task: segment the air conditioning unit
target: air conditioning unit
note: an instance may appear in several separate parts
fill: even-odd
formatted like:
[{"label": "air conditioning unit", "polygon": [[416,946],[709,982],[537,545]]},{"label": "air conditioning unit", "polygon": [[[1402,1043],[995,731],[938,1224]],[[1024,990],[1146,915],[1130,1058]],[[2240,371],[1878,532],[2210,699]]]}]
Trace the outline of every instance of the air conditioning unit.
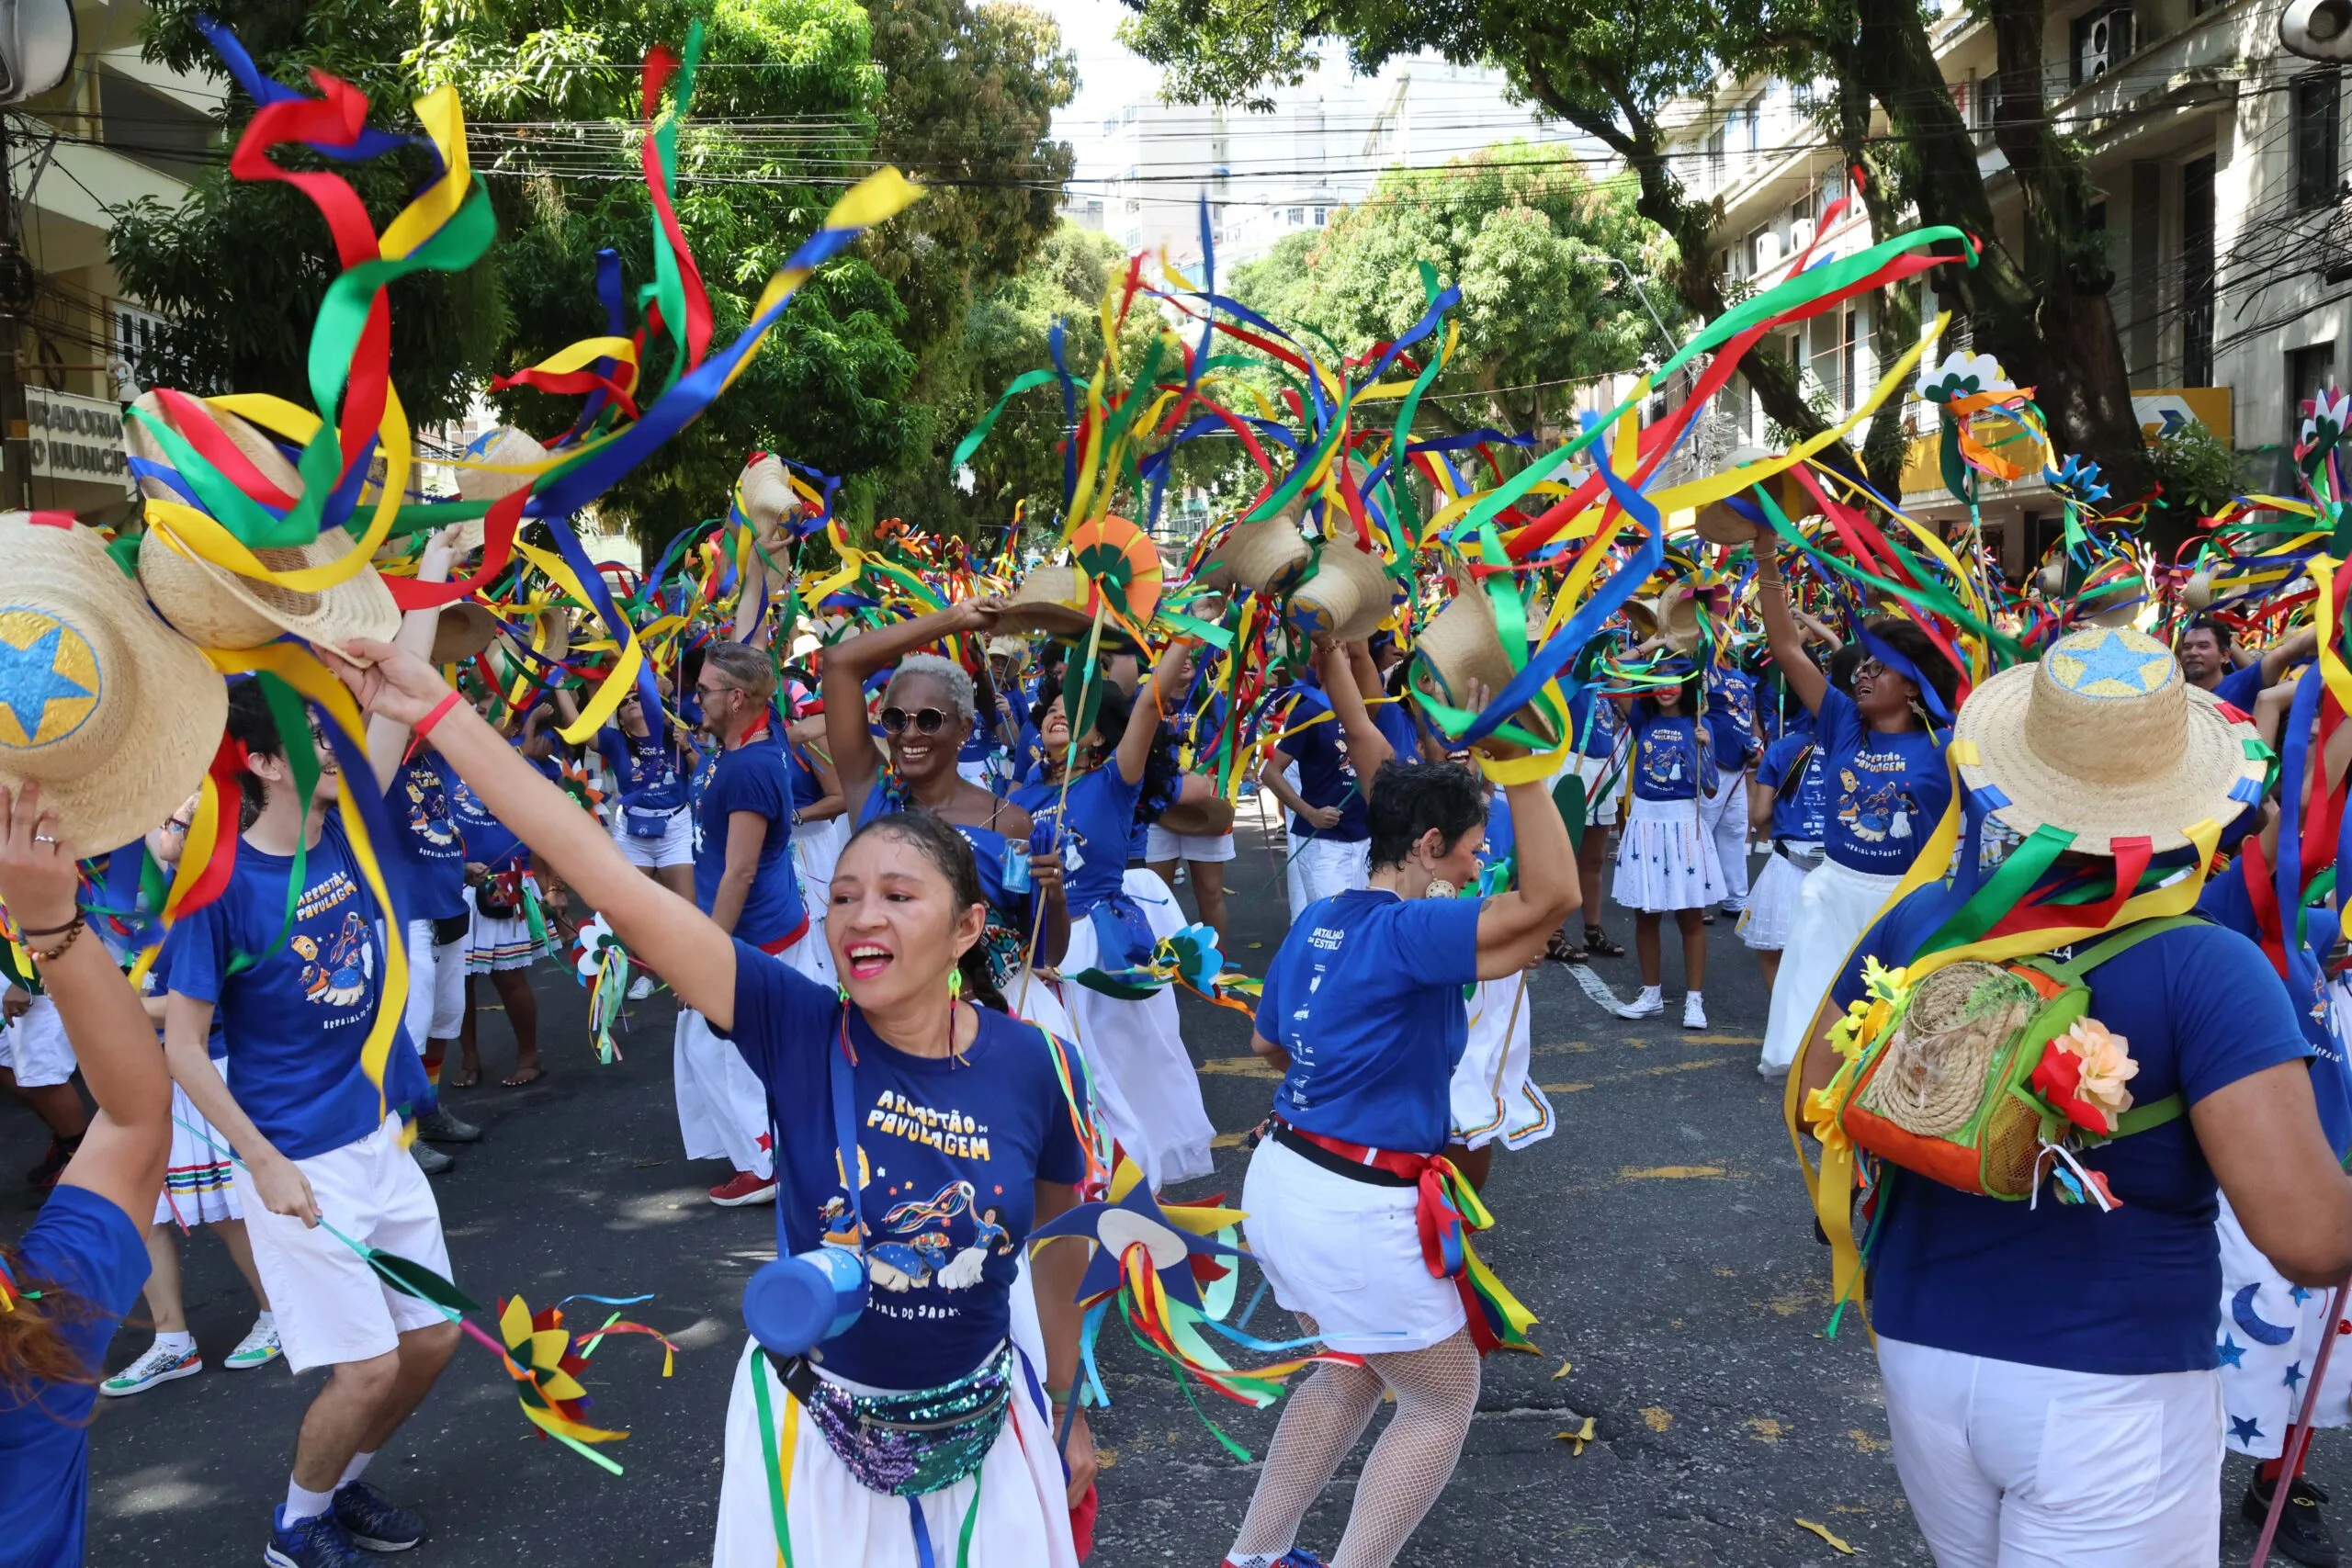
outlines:
[{"label": "air conditioning unit", "polygon": [[1775,265],[1782,259],[1783,252],[1781,240],[1776,231],[1768,230],[1756,237],[1756,268],[1759,273]]},{"label": "air conditioning unit", "polygon": [[2086,84],[2120,65],[2133,51],[2133,15],[2128,7],[2116,7],[2089,19],[2082,30],[2077,57],[2077,80]]},{"label": "air conditioning unit", "polygon": [[1811,219],[1799,219],[1792,222],[1789,244],[1792,254],[1801,253],[1813,244],[1815,235],[1815,221]]}]

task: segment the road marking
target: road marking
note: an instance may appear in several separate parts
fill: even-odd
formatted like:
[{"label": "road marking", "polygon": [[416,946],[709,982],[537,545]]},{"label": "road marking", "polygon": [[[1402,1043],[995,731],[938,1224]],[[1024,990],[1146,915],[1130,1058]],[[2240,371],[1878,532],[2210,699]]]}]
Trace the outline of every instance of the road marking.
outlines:
[{"label": "road marking", "polygon": [[1612,1016],[1621,1016],[1623,1004],[1608,985],[1589,964],[1571,964],[1566,966],[1577,984],[1590,999]]},{"label": "road marking", "polygon": [[1674,1416],[1661,1406],[1645,1407],[1639,1412],[1649,1430],[1661,1435],[1670,1429],[1674,1423]]},{"label": "road marking", "polygon": [[1758,1440],[1768,1443],[1777,1443],[1783,1433],[1783,1425],[1776,1419],[1766,1417],[1749,1417],[1745,1422],[1746,1429]]},{"label": "road marking", "polygon": [[1620,1168],[1618,1180],[1660,1179],[1683,1179],[1724,1177],[1725,1168],[1718,1166],[1665,1166],[1651,1168],[1638,1168],[1627,1166]]},{"label": "road marking", "polygon": [[1201,1075],[1237,1076],[1279,1081],[1284,1076],[1261,1058],[1252,1055],[1207,1059],[1196,1070]]},{"label": "road marking", "polygon": [[1541,1092],[1548,1094],[1565,1094],[1580,1092],[1591,1089],[1595,1086],[1589,1082],[1571,1082],[1567,1083],[1539,1085]]}]

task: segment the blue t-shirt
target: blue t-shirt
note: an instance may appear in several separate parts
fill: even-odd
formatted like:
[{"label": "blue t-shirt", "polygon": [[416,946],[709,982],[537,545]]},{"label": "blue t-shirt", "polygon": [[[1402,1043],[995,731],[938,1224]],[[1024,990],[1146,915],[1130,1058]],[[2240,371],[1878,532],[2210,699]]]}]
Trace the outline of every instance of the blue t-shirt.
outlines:
[{"label": "blue t-shirt", "polygon": [[1117,897],[1122,891],[1140,784],[1129,784],[1113,761],[1071,780],[1066,795],[1057,783],[1027,784],[1012,795],[1013,803],[1030,814],[1033,825],[1030,842],[1035,852],[1050,852],[1058,842],[1065,867],[1065,897],[1070,920],[1083,919],[1095,907]]},{"label": "blue t-shirt", "polygon": [[106,1349],[120,1320],[135,1303],[151,1270],[141,1227],[108,1199],[83,1187],[62,1183],[52,1190],[17,1248],[20,1290],[57,1288],[91,1310],[61,1323],[62,1335],[93,1381],[37,1385],[28,1400],[0,1388],[0,1555],[13,1568],[78,1568],[83,1562],[88,1486],[88,1431]]},{"label": "blue t-shirt", "polygon": [[658,837],[667,830],[670,819],[686,805],[686,791],[678,763],[678,750],[658,735],[631,736],[616,725],[609,725],[597,732],[596,744],[616,784],[624,828],[640,836]]},{"label": "blue t-shirt", "polygon": [[769,824],[733,934],[758,948],[787,943],[807,928],[807,918],[788,850],[795,807],[789,773],[781,745],[764,735],[733,750],[718,751],[707,760],[694,779],[694,877],[696,906],[708,914],[725,873],[730,815],[741,810],[764,817]]},{"label": "blue t-shirt", "polygon": [[[530,852],[509,828],[493,816],[462,778],[451,778],[450,808],[461,836],[465,861],[484,866],[491,874],[497,875],[516,870],[528,863]],[[550,782],[560,784],[560,770],[552,758],[524,759]]]},{"label": "blue t-shirt", "polygon": [[1638,704],[1629,724],[1634,733],[1633,793],[1636,799],[1670,802],[1696,800],[1700,786],[1700,756],[1697,721],[1689,716],[1666,716]]},{"label": "blue t-shirt", "polygon": [[[1756,777],[1758,783],[1775,791],[1771,827],[1774,839],[1815,843],[1823,841],[1827,810],[1827,775],[1823,752],[1809,734],[1787,734],[1766,749]],[[1805,759],[1801,777],[1792,783],[1787,773],[1802,753]]]},{"label": "blue t-shirt", "polygon": [[1579,688],[1569,703],[1569,717],[1579,752],[1586,757],[1605,759],[1614,754],[1624,729],[1615,703],[1597,695],[1591,686]]},{"label": "blue t-shirt", "polygon": [[1256,1015],[1257,1034],[1288,1051],[1292,1064],[1272,1101],[1275,1113],[1301,1130],[1389,1150],[1427,1156],[1442,1152],[1450,1133],[1450,1077],[1468,1041],[1464,987],[1476,981],[1479,900],[1462,898],[1404,900],[1385,889],[1361,889],[1317,901],[1301,913],[1269,967]]},{"label": "blue t-shirt", "polygon": [[981,1009],[978,1037],[959,1059],[915,1057],[881,1042],[854,1008],[846,1010],[856,1066],[838,1064],[845,1008],[836,993],[738,941],[733,1043],[764,1086],[775,1127],[779,1215],[788,1252],[854,1241],[834,1129],[830,1070],[853,1073],[862,1212],[874,1287],[865,1310],[850,1330],[823,1345],[818,1358],[831,1373],[881,1388],[932,1389],[970,1372],[1007,1336],[1018,1258],[1034,1219],[1035,1181],[1078,1184],[1087,1166],[1048,1043],[1037,1028]]},{"label": "blue t-shirt", "polygon": [[[384,997],[384,917],[352,856],[339,819],[331,814],[309,856],[287,941],[263,959],[281,930],[293,861],[240,842],[233,873],[220,898],[178,921],[165,941],[171,992],[216,1005],[226,1046],[227,1081],[240,1107],[280,1154],[296,1160],[340,1148],[367,1136],[381,1125],[386,1107],[426,1100],[430,1089],[402,1022],[390,1043],[381,1098],[364,1072],[361,1052],[382,1004],[401,1014],[405,997]],[[238,955],[260,960],[232,973]]]},{"label": "blue t-shirt", "polygon": [[455,775],[437,753],[427,750],[408,758],[398,770],[385,798],[389,816],[404,829],[400,843],[413,919],[442,919],[463,914],[465,848],[451,808]]},{"label": "blue t-shirt", "polygon": [[[2112,1213],[2041,1199],[2035,1206],[1971,1194],[1905,1173],[1891,1187],[1876,1245],[1874,1327],[1884,1337],[1951,1351],[2087,1373],[2123,1375],[2201,1371],[2216,1366],[2222,1278],[2215,1233],[2217,1184],[2186,1116],[2078,1155],[2083,1166],[2101,1173],[2121,1202]],[[2145,939],[2089,972],[2090,1016],[2124,1039],[2140,1070],[2128,1085],[2136,1105],[2180,1093],[2190,1105],[2245,1077],[2311,1055],[2274,971],[2252,942],[2218,926],[2201,922]],[[1864,936],[1832,995],[1842,1008],[1862,994],[1859,974],[1865,954],[1891,965],[1908,961],[1929,934],[1939,887],[1910,897]]]},{"label": "blue t-shirt", "polygon": [[2211,693],[2219,700],[2251,715],[2256,701],[2265,688],[2262,663],[2258,660],[2225,674]]},{"label": "blue t-shirt", "polygon": [[1850,869],[1874,874],[1903,874],[1940,819],[1951,799],[1951,783],[1943,754],[1943,739],[1927,729],[1884,734],[1871,730],[1849,696],[1833,687],[1826,689],[1816,713],[1816,735],[1826,760],[1831,807],[1825,841],[1827,857]]},{"label": "blue t-shirt", "polygon": [[1715,766],[1722,771],[1741,771],[1759,754],[1762,749],[1757,734],[1756,678],[1737,670],[1713,667],[1707,671],[1705,719],[1711,737],[1711,749]]},{"label": "blue t-shirt", "polygon": [[[1345,736],[1336,716],[1325,716],[1279,741],[1279,751],[1296,761],[1299,772],[1299,795],[1310,807],[1340,807],[1340,819],[1330,829],[1317,829],[1294,813],[1291,827],[1298,838],[1352,842],[1368,840],[1367,799],[1351,760]],[[1328,715],[1329,708],[1318,705],[1313,710],[1303,701],[1293,714],[1291,724],[1305,723],[1311,710]]]},{"label": "blue t-shirt", "polygon": [[1409,697],[1381,704],[1370,709],[1375,727],[1388,741],[1397,761],[1408,763],[1421,761],[1419,742]]}]

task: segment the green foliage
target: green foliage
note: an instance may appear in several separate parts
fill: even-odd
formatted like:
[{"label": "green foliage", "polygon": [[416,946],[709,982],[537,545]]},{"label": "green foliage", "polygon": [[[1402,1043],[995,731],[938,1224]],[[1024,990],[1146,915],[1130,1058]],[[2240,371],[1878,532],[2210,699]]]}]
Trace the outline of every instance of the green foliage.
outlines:
[{"label": "green foliage", "polygon": [[[1457,284],[1462,292],[1456,359],[1423,407],[1464,427],[1491,421],[1527,434],[1568,404],[1577,383],[1632,367],[1658,351],[1657,330],[1616,263],[1624,262],[1636,276],[1654,275],[1671,247],[1634,209],[1632,191],[1621,181],[1594,185],[1571,162],[1548,162],[1531,145],[1514,141],[1435,170],[1393,172],[1322,232],[1285,236],[1261,263],[1239,269],[1235,295],[1279,323],[1306,327],[1351,354],[1405,331],[1428,306],[1418,264],[1431,263],[1441,284]],[[1653,299],[1672,319],[1679,310],[1671,297],[1654,290]]]},{"label": "green foliage", "polygon": [[2162,491],[2152,510],[2157,520],[2179,527],[2209,515],[2244,491],[2248,481],[2247,460],[2200,422],[2191,421],[2165,433],[2150,448],[2150,463]]},{"label": "green foliage", "polygon": [[[294,82],[313,65],[350,79],[376,99],[375,124],[413,130],[403,105],[434,85],[456,84],[467,106],[474,165],[488,178],[502,237],[472,274],[395,285],[393,377],[413,420],[427,425],[457,418],[484,383],[606,327],[594,288],[597,250],[616,250],[632,292],[652,277],[651,208],[641,184],[638,63],[655,44],[679,45],[697,15],[707,32],[690,120],[678,138],[677,213],[711,296],[715,345],[740,333],[764,282],[855,178],[888,161],[943,183],[808,281],[728,395],[607,498],[603,509],[656,548],[677,530],[723,512],[729,482],[750,449],[770,449],[845,477],[844,513],[865,516],[877,491],[936,458],[930,355],[956,344],[975,291],[1018,268],[1053,227],[1051,189],[1069,173],[1069,150],[1047,141],[1051,115],[1075,90],[1073,69],[1050,19],[1016,6],[940,0],[626,0],[600,6],[562,0],[154,0],[146,25],[149,54],[183,69],[213,69],[193,17],[206,11],[236,30],[266,74]],[[119,211],[113,244],[126,288],[172,316],[156,356],[159,380],[197,389],[270,390],[300,398],[308,327],[335,267],[322,221],[290,189],[233,182],[211,170],[177,212],[149,204]],[[379,227],[431,171],[422,149],[353,175]],[[518,389],[495,400],[504,416],[544,436],[565,428],[578,404]],[[642,385],[666,380],[673,350],[649,343]],[[224,111],[232,138],[253,107],[234,94]],[[299,152],[279,158],[296,167],[322,162]]]}]

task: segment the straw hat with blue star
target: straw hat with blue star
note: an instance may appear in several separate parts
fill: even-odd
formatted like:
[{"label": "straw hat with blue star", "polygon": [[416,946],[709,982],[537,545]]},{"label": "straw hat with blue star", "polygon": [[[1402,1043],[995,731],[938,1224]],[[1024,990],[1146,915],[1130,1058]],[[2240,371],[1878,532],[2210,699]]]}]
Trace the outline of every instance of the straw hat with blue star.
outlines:
[{"label": "straw hat with blue star", "polygon": [[1958,715],[1953,732],[1962,781],[1971,790],[1989,792],[1994,816],[2020,835],[2047,824],[2074,834],[2074,852],[2109,854],[2115,840],[2145,837],[2156,853],[2188,844],[2190,829],[2209,820],[2222,826],[2260,800],[2267,757],[2253,726],[2231,716],[2211,694],[2187,682],[2166,647],[2130,626],[2094,626],[2072,632],[2051,644],[2038,663],[2006,670],[1975,687]]},{"label": "straw hat with blue star", "polygon": [[96,535],[63,513],[0,513],[0,784],[39,782],[43,809],[57,814],[60,839],[74,854],[97,854],[130,842],[163,822],[198,788],[226,725],[227,688],[202,652],[160,620]]}]

